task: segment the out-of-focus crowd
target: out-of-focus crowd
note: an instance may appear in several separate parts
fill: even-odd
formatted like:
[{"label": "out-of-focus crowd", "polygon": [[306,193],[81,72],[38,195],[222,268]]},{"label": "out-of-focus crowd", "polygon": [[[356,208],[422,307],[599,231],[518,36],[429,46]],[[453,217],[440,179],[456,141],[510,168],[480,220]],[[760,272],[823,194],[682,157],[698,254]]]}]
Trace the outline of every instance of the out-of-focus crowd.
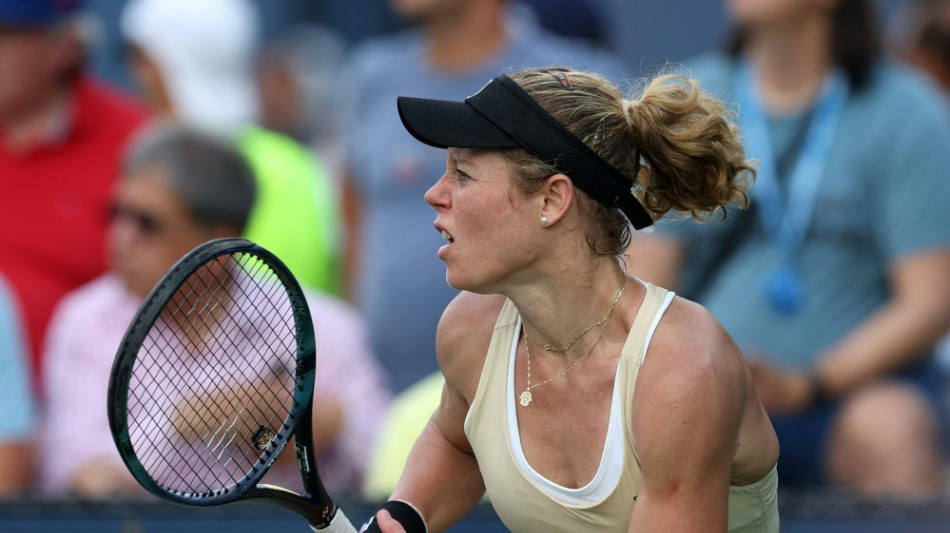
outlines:
[{"label": "out-of-focus crowd", "polygon": [[[331,493],[384,500],[398,477],[409,448],[439,400],[442,384],[435,356],[435,326],[454,294],[435,252],[443,242],[422,195],[445,170],[445,153],[414,141],[398,120],[397,95],[458,100],[472,94],[501,72],[532,66],[562,65],[599,72],[618,82],[636,78],[642,65],[626,64],[601,36],[607,17],[629,17],[630,32],[637,29],[636,11],[607,2],[536,0],[389,0],[389,8],[406,23],[401,31],[351,43],[329,26],[300,23],[264,40],[258,5],[248,0],[129,0],[122,3],[117,31],[126,54],[120,60],[136,89],[120,89],[93,75],[87,61],[98,13],[82,0],[0,0],[0,495],[100,498],[141,494],[114,448],[105,410],[110,366],[130,320],[153,285],[187,251],[212,238],[243,236],[269,249],[286,263],[309,293],[318,353],[314,430],[321,473]],[[939,496],[944,490],[950,342],[940,343],[950,328],[950,81],[950,0],[908,0],[882,22],[870,0],[727,0],[724,5],[734,28],[725,46],[666,69],[684,71],[735,109],[748,154],[759,165],[750,208],[721,224],[661,223],[654,233],[635,237],[627,262],[628,273],[675,290],[709,308],[743,349],[781,442],[780,480],[793,488],[833,486],[872,496]]]}]

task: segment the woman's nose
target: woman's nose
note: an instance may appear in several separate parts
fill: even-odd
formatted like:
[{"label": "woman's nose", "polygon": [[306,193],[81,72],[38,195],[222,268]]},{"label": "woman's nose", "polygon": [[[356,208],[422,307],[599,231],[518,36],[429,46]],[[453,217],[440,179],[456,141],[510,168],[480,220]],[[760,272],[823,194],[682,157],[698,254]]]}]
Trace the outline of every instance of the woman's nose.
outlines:
[{"label": "woman's nose", "polygon": [[434,208],[438,209],[447,205],[447,196],[445,193],[444,187],[445,175],[443,175],[435,184],[426,191],[424,198],[427,203]]}]

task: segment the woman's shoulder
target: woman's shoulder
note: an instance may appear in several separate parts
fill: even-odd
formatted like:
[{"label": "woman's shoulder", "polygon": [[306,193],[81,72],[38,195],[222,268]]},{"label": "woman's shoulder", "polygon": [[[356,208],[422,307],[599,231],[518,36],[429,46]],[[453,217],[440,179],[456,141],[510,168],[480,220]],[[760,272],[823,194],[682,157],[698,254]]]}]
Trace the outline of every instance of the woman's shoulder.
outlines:
[{"label": "woman's shoulder", "polygon": [[467,389],[472,383],[476,384],[489,347],[494,328],[506,298],[499,295],[481,295],[463,291],[454,298],[446,308],[440,320],[436,337],[436,349],[440,367],[448,382],[460,379],[467,383],[459,385]]},{"label": "woman's shoulder", "polygon": [[493,329],[499,314],[506,300],[502,295],[482,295],[462,291],[448,305],[442,315],[439,324],[436,339],[437,348],[440,352],[440,360],[443,355],[451,357],[473,346],[482,344],[487,349]]},{"label": "woman's shoulder", "polygon": [[[659,323],[649,347],[648,353],[638,375],[634,403],[641,408],[635,410],[632,421],[642,459],[652,461],[679,454],[706,454],[697,443],[706,440],[708,448],[722,449],[730,442],[734,443],[735,434],[740,428],[750,386],[749,375],[741,353],[724,329],[706,309],[694,302],[676,296]],[[703,437],[698,440],[685,438],[686,434]]]},{"label": "woman's shoulder", "polygon": [[[659,323],[652,340],[643,370],[648,380],[677,385],[676,389],[686,391],[710,379],[722,385],[728,385],[742,379],[744,360],[740,351],[726,330],[707,309],[695,302],[676,296]],[[650,360],[657,363],[650,368]]]}]

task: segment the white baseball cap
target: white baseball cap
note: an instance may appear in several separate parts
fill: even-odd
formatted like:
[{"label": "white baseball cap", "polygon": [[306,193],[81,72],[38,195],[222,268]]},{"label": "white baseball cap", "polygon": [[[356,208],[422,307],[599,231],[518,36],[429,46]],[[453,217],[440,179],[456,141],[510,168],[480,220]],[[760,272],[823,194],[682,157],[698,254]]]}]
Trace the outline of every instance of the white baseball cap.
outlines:
[{"label": "white baseball cap", "polygon": [[123,37],[152,59],[160,69],[177,118],[190,125],[223,136],[232,136],[258,119],[258,102],[253,73],[253,62],[259,40],[258,16],[249,0],[130,0],[123,10],[120,25]]}]

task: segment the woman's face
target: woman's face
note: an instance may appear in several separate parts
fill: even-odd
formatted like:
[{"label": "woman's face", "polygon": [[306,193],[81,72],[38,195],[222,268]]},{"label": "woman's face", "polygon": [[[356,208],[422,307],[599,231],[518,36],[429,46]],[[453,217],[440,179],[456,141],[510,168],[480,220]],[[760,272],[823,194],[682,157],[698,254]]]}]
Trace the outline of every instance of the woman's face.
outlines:
[{"label": "woman's face", "polygon": [[512,181],[510,164],[498,153],[491,151],[451,148],[447,152],[446,173],[425,193],[425,201],[439,212],[434,225],[448,242],[438,250],[438,257],[446,263],[448,283],[454,288],[482,293],[498,292],[500,284],[516,275],[538,256],[539,214],[532,211],[529,201]]}]

